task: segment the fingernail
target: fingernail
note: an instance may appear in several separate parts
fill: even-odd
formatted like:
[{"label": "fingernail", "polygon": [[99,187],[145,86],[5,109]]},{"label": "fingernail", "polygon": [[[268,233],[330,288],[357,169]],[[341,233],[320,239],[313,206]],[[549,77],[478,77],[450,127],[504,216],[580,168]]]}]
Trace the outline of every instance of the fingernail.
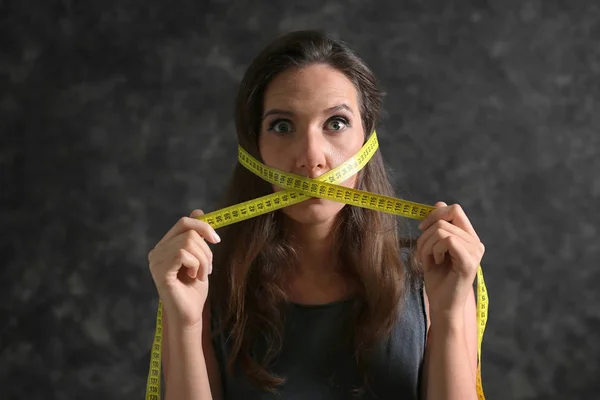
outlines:
[{"label": "fingernail", "polygon": [[218,234],[214,231],[213,232],[213,238],[218,244],[221,240],[221,239]]},{"label": "fingernail", "polygon": [[422,222],[418,225],[418,229],[422,230],[424,225],[424,223]]},{"label": "fingernail", "polygon": [[208,274],[210,275],[212,273],[213,267],[212,262],[209,266],[209,269]]}]

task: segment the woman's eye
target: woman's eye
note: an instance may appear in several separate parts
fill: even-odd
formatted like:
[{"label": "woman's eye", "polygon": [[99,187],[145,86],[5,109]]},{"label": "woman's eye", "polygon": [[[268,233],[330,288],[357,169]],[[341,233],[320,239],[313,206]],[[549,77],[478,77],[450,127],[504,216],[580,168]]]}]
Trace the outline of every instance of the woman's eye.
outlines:
[{"label": "woman's eye", "polygon": [[270,124],[269,129],[278,133],[288,133],[292,131],[292,126],[290,122],[285,120],[278,120],[274,121]]},{"label": "woman's eye", "polygon": [[327,129],[333,130],[336,131],[342,130],[348,126],[348,123],[346,119],[337,117],[327,122]]}]

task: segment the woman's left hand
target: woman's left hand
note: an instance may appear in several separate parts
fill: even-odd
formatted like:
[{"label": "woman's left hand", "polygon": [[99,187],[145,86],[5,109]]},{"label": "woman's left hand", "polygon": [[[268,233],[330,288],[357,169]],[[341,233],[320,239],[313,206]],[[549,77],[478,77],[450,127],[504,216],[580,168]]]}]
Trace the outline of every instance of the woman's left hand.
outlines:
[{"label": "woman's left hand", "polygon": [[469,291],[473,290],[474,279],[485,250],[483,245],[462,208],[457,204],[449,206],[445,203],[439,202],[434,205],[435,209],[424,219],[419,227],[423,232],[417,241],[417,256],[423,267],[425,286],[432,318],[440,317],[451,318],[461,318],[464,314],[464,308]]}]

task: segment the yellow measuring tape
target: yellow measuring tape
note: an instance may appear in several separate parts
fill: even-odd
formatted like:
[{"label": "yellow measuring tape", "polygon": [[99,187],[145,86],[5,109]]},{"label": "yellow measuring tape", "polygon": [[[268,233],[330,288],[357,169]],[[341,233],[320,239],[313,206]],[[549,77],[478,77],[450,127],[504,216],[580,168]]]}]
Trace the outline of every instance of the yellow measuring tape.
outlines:
[{"label": "yellow measuring tape", "polygon": [[[366,165],[379,147],[375,130],[362,148],[352,157],[337,167],[315,179],[307,178],[268,167],[257,160],[238,145],[238,159],[241,164],[256,175],[273,184],[286,189],[265,196],[221,209],[196,218],[208,223],[215,229],[251,218],[304,201],[312,197],[322,198],[405,217],[423,220],[435,207],[341,186],[339,184],[354,175]],[[159,300],[146,392],[146,400],[160,400],[162,333],[163,324],[162,317],[162,304]],[[481,377],[481,346],[487,320],[488,308],[488,297],[481,266],[477,268],[477,295],[478,365],[476,381],[477,394],[480,400],[484,399]]]}]

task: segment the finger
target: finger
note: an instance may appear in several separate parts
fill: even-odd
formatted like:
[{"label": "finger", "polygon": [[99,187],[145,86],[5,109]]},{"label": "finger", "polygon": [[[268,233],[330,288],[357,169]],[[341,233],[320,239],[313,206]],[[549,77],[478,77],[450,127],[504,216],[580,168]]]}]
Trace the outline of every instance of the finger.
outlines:
[{"label": "finger", "polygon": [[212,271],[211,264],[206,254],[201,250],[197,244],[194,244],[195,248],[194,250],[197,258],[199,262],[199,267],[196,274],[195,278],[196,278],[202,281],[207,281],[210,272],[208,271]]},{"label": "finger", "polygon": [[464,267],[472,264],[472,260],[471,256],[461,241],[461,239],[455,236],[449,236],[439,241],[433,246],[432,251],[434,255],[437,254],[437,260],[441,256],[441,262],[436,261],[436,265],[443,263],[446,252],[450,255],[454,266],[458,267],[459,271],[460,272],[466,275],[472,272]]},{"label": "finger", "polygon": [[220,238],[214,229],[207,223],[196,218],[182,217],[164,236],[159,242],[160,243],[164,242],[179,235],[184,232],[190,230],[195,230],[205,239],[215,244],[220,242]]},{"label": "finger", "polygon": [[419,252],[422,262],[423,261],[429,260],[429,257],[433,257],[436,264],[439,262],[435,257],[433,250],[434,245],[441,240],[442,240],[451,235],[450,233],[442,230],[437,230],[423,242],[422,241],[421,246]]},{"label": "finger", "polygon": [[196,209],[192,211],[190,215],[190,218],[196,218],[201,216],[205,214],[204,213],[203,210],[199,209]]},{"label": "finger", "polygon": [[206,243],[200,235],[195,231],[188,231],[180,235],[181,241],[177,246],[185,249],[192,254],[205,265],[207,269],[212,270],[212,259],[213,257],[212,252]]},{"label": "finger", "polygon": [[457,226],[443,220],[438,220],[426,230],[423,233],[417,240],[417,248],[428,240],[431,236],[435,234],[437,230],[443,230],[460,237],[473,246],[477,247],[479,242],[476,238],[469,234],[465,231]]},{"label": "finger", "polygon": [[446,254],[449,250],[447,241],[453,236],[447,236],[442,239],[434,243],[431,249],[431,254],[433,258],[436,265],[439,265],[444,263],[446,256]]},{"label": "finger", "polygon": [[207,243],[203,240],[199,240],[201,241],[196,242],[196,244],[205,256],[207,260],[208,270],[208,274],[209,276],[212,272],[213,266],[213,254]]},{"label": "finger", "polygon": [[[443,224],[450,230],[440,229],[434,229],[431,226],[426,233],[430,236],[422,238],[420,237],[417,242],[417,253],[423,263],[426,260],[438,264],[444,262],[445,256],[435,253],[429,249],[434,247],[437,242],[449,236],[454,236],[458,238],[462,244],[467,250],[473,260],[481,260],[485,252],[485,246],[480,242],[475,240],[474,238],[458,228],[444,221],[439,221],[435,224]],[[459,234],[455,233],[457,229]],[[426,257],[434,258],[432,260]]]},{"label": "finger", "polygon": [[419,223],[418,228],[422,230],[426,230],[431,224],[437,220],[437,213],[439,213],[437,210],[440,208],[445,207],[448,205],[447,204],[443,202],[436,202],[434,205],[434,210],[433,210]]},{"label": "finger", "polygon": [[205,281],[212,272],[212,266],[213,256],[212,252],[205,241],[202,239],[196,231],[188,231],[188,237],[186,241],[185,248],[187,249],[189,248],[194,255],[199,260],[201,265],[198,275],[198,279]]},{"label": "finger", "polygon": [[176,254],[174,262],[176,266],[182,266],[187,269],[186,273],[190,278],[195,279],[197,275],[198,270],[200,266],[200,261],[193,255],[185,249],[179,249]]},{"label": "finger", "polygon": [[191,240],[195,240],[193,236],[197,237],[199,241],[203,241],[202,237],[195,230],[189,230],[184,232],[173,238],[163,238],[156,246],[152,251],[153,255],[153,261],[156,263],[161,263],[165,260],[171,258],[174,250],[187,247],[187,243]]},{"label": "finger", "polygon": [[450,206],[442,206],[443,202],[435,203],[438,207],[431,211],[429,215],[419,224],[419,229],[425,230],[438,220],[445,220],[459,227],[479,240],[479,238],[465,212],[459,204],[454,204]]},{"label": "finger", "polygon": [[423,259],[427,259],[426,256],[432,256],[437,264],[444,262],[444,255],[436,254],[433,250],[437,243],[444,240],[449,237],[454,236],[462,245],[464,247],[468,249],[473,249],[474,255],[477,250],[476,245],[470,242],[459,235],[455,235],[448,231],[443,229],[436,229],[421,245],[421,249]]}]

